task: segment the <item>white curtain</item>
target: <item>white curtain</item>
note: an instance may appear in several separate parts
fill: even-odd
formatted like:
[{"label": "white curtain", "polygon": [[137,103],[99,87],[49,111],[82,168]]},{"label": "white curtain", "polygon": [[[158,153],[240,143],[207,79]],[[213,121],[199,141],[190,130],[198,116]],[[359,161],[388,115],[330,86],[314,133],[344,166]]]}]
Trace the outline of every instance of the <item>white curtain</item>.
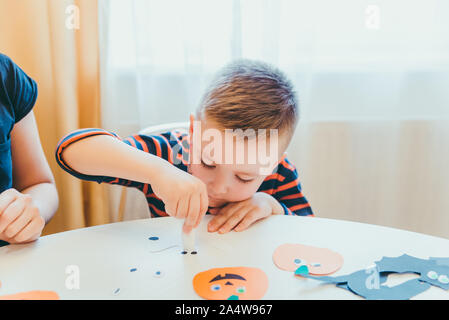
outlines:
[{"label": "white curtain", "polygon": [[276,65],[286,72],[294,82],[300,96],[303,120],[340,120],[366,118],[370,119],[439,118],[449,116],[449,21],[449,2],[444,0],[401,0],[379,1],[341,0],[337,1],[321,0],[308,1],[250,0],[167,0],[103,0],[100,7],[101,50],[104,123],[106,127],[117,128],[142,127],[163,122],[186,120],[189,112],[195,109],[211,75],[230,60],[242,57],[260,59]]},{"label": "white curtain", "polygon": [[[208,82],[217,70],[231,60],[242,57],[262,60],[278,66],[292,79],[299,95],[302,127],[299,138],[292,142],[289,152],[302,166],[304,184],[311,186],[309,194],[323,216],[341,217],[336,206],[332,212],[319,186],[314,189],[315,171],[313,156],[318,156],[310,140],[325,146],[328,140],[316,140],[322,130],[330,130],[322,123],[343,123],[352,128],[366,128],[366,122],[378,123],[381,131],[386,120],[389,124],[389,154],[376,155],[396,167],[408,164],[396,153],[404,139],[402,128],[412,121],[431,121],[449,119],[449,0],[337,0],[227,0],[131,0],[100,0],[100,31],[102,110],[104,127],[125,135],[133,133],[146,126],[168,122],[187,121],[189,113],[194,111]],[[362,167],[372,164],[371,171],[383,175],[375,157],[366,162],[366,154],[360,158]],[[432,190],[432,195],[442,198],[438,210],[448,210],[449,206],[442,190]],[[399,222],[407,219],[404,212],[395,213],[399,216],[389,222],[390,226],[402,226]],[[405,225],[409,229],[428,232],[433,231],[422,227]],[[432,166],[424,169],[448,172],[446,167]],[[334,197],[344,197],[344,191],[336,187]],[[370,136],[367,136],[366,146],[369,155],[375,144],[369,145]],[[438,145],[448,147],[446,137],[441,137]],[[338,172],[327,179],[335,181],[341,178]],[[362,219],[355,213],[353,219],[374,222],[368,218]],[[367,170],[353,171],[353,176],[362,175]],[[438,229],[437,234],[449,233],[449,229]],[[361,201],[377,197],[362,195]],[[439,226],[443,220],[436,218],[432,221]],[[358,129],[350,129],[351,134],[359,135]],[[356,186],[360,181],[355,179],[351,183]],[[381,180],[375,189],[381,190]],[[356,154],[364,153],[361,148]],[[342,159],[348,156],[340,153]],[[379,193],[378,198],[386,195]]]}]

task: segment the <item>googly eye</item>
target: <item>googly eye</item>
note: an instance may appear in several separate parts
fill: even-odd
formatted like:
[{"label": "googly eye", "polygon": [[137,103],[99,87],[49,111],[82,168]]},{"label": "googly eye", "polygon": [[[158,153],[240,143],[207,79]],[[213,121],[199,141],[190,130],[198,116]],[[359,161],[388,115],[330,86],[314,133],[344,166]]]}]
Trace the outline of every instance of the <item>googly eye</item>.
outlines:
[{"label": "googly eye", "polygon": [[438,277],[438,281],[443,284],[449,284],[449,277],[446,275],[441,275]]},{"label": "googly eye", "polygon": [[153,275],[155,278],[160,278],[164,275],[163,271],[159,270],[156,270]]},{"label": "googly eye", "polygon": [[246,287],[244,286],[240,286],[242,287],[239,287],[236,289],[237,293],[242,293],[246,292]]},{"label": "googly eye", "polygon": [[307,262],[298,258],[296,258],[295,257],[294,262],[296,265],[301,265],[306,263]]},{"label": "googly eye", "polygon": [[436,280],[438,278],[438,274],[434,271],[430,271],[427,273],[427,277],[433,280]]},{"label": "googly eye", "polygon": [[214,284],[216,285],[213,285],[209,288],[213,291],[219,291],[221,288],[222,287],[218,284]]},{"label": "googly eye", "polygon": [[313,262],[309,264],[311,265],[309,266],[315,267],[319,267],[322,265],[318,262]]}]

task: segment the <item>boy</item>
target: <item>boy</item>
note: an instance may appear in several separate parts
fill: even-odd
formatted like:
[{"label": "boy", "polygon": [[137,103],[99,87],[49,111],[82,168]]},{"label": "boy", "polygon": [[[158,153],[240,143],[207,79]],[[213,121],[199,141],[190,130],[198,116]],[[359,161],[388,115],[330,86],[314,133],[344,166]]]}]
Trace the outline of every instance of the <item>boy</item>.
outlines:
[{"label": "boy", "polygon": [[41,234],[46,222],[48,222],[54,214],[58,206],[58,197],[53,176],[42,149],[34,116],[32,109],[37,97],[37,84],[7,56],[0,54],[0,247],[9,243],[23,243],[36,240]]},{"label": "boy", "polygon": [[[208,223],[208,232],[226,233],[231,230],[242,231],[258,220],[274,214],[313,216],[310,206],[302,193],[296,169],[283,155],[292,137],[298,119],[297,100],[291,84],[280,71],[262,62],[240,60],[228,65],[219,73],[206,92],[196,113],[197,122],[191,115],[189,134],[176,130],[153,136],[134,135],[123,140],[113,133],[100,129],[82,129],[69,134],[58,143],[56,154],[57,162],[64,170],[81,179],[135,187],[145,193],[152,216],[171,216],[185,219],[183,230],[187,233],[197,226],[207,211],[216,216]],[[269,137],[259,134],[264,128],[270,131]],[[271,152],[267,160],[264,156],[268,144]],[[245,156],[248,160],[253,155],[253,161],[241,161]],[[256,142],[258,158],[254,159]]]}]

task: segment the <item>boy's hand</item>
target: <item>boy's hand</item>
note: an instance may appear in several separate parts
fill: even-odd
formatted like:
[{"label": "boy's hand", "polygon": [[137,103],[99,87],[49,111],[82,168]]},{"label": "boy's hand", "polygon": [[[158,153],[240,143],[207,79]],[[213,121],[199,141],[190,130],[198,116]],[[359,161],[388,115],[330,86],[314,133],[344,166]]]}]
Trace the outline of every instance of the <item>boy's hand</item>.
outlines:
[{"label": "boy's hand", "polygon": [[263,192],[256,192],[251,198],[242,201],[229,203],[219,210],[211,220],[208,225],[208,231],[211,232],[226,233],[233,229],[235,231],[243,231],[256,221],[274,214],[279,214],[283,213],[282,207],[275,198],[268,194]]},{"label": "boy's hand", "polygon": [[45,225],[45,220],[40,214],[39,210],[33,203],[31,195],[21,193],[15,189],[8,189],[0,194],[0,239],[12,243],[23,243],[36,240],[40,236]]},{"label": "boy's hand", "polygon": [[199,179],[186,172],[179,169],[167,162],[167,165],[163,165],[157,178],[153,178],[151,185],[154,192],[165,204],[165,211],[171,216],[182,219],[185,218],[183,229],[184,233],[189,233],[192,229],[197,227],[206,213],[208,208],[208,198],[206,185]]}]

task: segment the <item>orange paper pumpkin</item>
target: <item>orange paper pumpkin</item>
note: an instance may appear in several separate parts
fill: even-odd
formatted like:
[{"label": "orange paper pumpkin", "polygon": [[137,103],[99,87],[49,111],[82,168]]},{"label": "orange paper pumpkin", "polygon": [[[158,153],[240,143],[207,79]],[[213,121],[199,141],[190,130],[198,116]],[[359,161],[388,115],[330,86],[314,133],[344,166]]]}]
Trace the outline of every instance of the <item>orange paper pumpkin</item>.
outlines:
[{"label": "orange paper pumpkin", "polygon": [[193,282],[194,289],[198,295],[205,299],[212,300],[252,300],[261,299],[264,295],[268,287],[268,279],[265,273],[261,270],[257,268],[245,267],[227,267],[223,268],[216,268],[201,272],[195,275]]},{"label": "orange paper pumpkin", "polygon": [[0,300],[59,300],[59,297],[57,293],[52,291],[30,291],[26,292],[22,292],[14,294],[8,295],[0,296]]},{"label": "orange paper pumpkin", "polygon": [[283,270],[290,271],[294,271],[303,266],[307,272],[312,275],[325,275],[330,274],[340,269],[343,264],[343,258],[340,254],[329,249],[297,244],[284,244],[278,247],[277,247],[273,254],[273,260],[277,267]]}]

